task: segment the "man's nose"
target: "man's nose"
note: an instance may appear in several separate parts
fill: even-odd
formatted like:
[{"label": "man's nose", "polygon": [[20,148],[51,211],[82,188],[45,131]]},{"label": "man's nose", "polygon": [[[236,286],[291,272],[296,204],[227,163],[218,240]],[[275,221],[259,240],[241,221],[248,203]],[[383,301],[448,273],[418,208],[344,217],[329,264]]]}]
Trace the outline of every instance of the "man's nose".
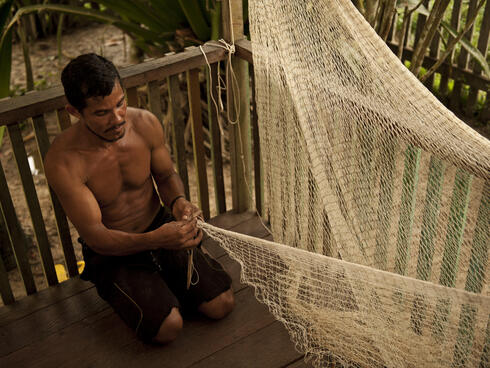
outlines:
[{"label": "man's nose", "polygon": [[112,118],[111,120],[115,123],[122,123],[120,122],[124,121],[124,112],[121,110],[123,109],[116,108],[118,109],[114,109],[112,113]]}]

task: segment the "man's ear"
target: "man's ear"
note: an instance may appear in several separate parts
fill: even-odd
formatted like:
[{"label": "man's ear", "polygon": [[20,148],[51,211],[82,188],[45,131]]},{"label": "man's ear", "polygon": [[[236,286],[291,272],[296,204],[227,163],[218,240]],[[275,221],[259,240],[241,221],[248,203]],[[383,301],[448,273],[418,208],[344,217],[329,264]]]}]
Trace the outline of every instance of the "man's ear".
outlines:
[{"label": "man's ear", "polygon": [[67,104],[65,107],[66,111],[71,115],[79,119],[81,118],[81,114],[80,113],[75,107],[70,104]]}]

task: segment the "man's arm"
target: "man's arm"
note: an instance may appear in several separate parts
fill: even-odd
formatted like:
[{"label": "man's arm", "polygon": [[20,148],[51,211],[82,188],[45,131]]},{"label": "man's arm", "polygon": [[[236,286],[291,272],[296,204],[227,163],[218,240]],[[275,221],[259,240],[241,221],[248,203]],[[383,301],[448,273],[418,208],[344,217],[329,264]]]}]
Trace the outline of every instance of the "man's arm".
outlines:
[{"label": "man's arm", "polygon": [[[177,249],[196,246],[196,221],[176,222],[167,223],[153,231],[145,233],[129,233],[107,228],[102,222],[102,217],[99,205],[93,194],[77,175],[70,171],[67,163],[59,162],[50,159],[49,152],[45,162],[45,173],[50,185],[56,193],[68,217],[77,229],[80,235],[91,248],[98,253],[106,255],[116,255],[121,256],[158,248]],[[56,157],[56,152],[50,154]]]},{"label": "man's arm", "polygon": [[165,138],[161,124],[153,114],[149,114],[150,124],[155,133],[151,135],[152,141],[151,166],[151,171],[159,192],[161,198],[164,203],[169,206],[172,204],[172,213],[177,220],[187,220],[201,215],[201,211],[185,198],[185,193],[183,184],[180,177],[176,172],[169,153],[165,145]]}]

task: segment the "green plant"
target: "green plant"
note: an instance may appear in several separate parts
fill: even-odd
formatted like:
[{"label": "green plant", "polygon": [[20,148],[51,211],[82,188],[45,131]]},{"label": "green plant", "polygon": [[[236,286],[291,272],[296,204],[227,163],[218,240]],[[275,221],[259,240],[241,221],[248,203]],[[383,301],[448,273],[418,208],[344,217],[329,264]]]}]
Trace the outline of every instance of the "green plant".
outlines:
[{"label": "green plant", "polygon": [[[0,99],[9,96],[10,92],[11,57],[12,39],[12,31],[10,30],[5,33],[0,42],[0,62],[2,66],[0,69]],[[4,28],[10,14],[13,0],[7,0],[0,3],[0,29]],[[0,148],[2,144],[5,128],[5,126],[0,126]]]},{"label": "green plant", "polygon": [[100,22],[114,25],[128,34],[137,46],[149,54],[154,53],[157,48],[163,53],[179,47],[176,39],[178,30],[189,27],[192,31],[192,35],[184,36],[185,40],[200,43],[219,36],[221,2],[217,1],[203,0],[195,1],[181,0],[177,1],[171,0],[134,0],[130,1],[108,0],[95,0],[100,9],[96,10],[90,7],[48,3],[28,5],[19,8],[1,35],[4,39],[6,32],[28,14],[54,12],[75,15],[91,19]]},{"label": "green plant", "polygon": [[[401,59],[403,46],[408,33],[409,28],[414,26],[415,22],[409,23],[410,15],[425,16],[427,21],[421,30],[419,40],[413,53],[410,65],[411,71],[423,81],[429,77],[452,51],[460,47],[464,48],[481,67],[484,73],[490,77],[490,67],[484,55],[470,42],[463,37],[473,23],[478,25],[475,31],[479,35],[479,29],[483,15],[482,7],[486,0],[480,0],[475,12],[467,19],[464,29],[457,31],[450,26],[447,9],[452,10],[453,3],[449,0],[429,0],[430,10],[424,5],[425,0],[352,0],[359,10],[376,30],[383,39],[387,40],[389,30],[396,13],[398,15],[396,24],[400,31],[398,55]],[[437,65],[422,76],[420,72],[425,54],[433,38],[437,33],[446,35],[447,40],[442,39],[445,46],[444,52]],[[374,13],[367,9],[377,9]]]}]

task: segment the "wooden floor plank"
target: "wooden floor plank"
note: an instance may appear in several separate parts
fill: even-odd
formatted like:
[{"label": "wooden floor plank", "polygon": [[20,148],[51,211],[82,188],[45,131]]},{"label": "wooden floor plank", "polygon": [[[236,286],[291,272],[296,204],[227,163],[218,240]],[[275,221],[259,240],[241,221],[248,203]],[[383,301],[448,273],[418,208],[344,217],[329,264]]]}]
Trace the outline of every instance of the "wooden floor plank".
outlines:
[{"label": "wooden floor plank", "polygon": [[149,345],[137,341],[132,331],[119,321],[119,317],[109,309],[102,311],[52,334],[0,359],[0,366],[11,367],[23,366],[36,367],[68,366],[89,367],[129,367],[133,366],[146,367],[186,367],[197,361],[270,324],[274,321],[265,306],[256,301],[250,288],[246,288],[236,294],[237,307],[228,317],[220,321],[212,321],[202,318],[185,322],[183,332],[175,342],[165,347]]},{"label": "wooden floor plank", "polygon": [[[253,349],[259,348],[258,337],[271,332],[271,338],[280,346],[288,346],[288,350],[294,351],[287,335],[275,325],[274,319],[265,306],[254,299],[253,290],[240,282],[240,265],[233,260],[211,238],[202,243],[205,250],[209,247],[232,277],[236,300],[236,309],[222,321],[211,321],[200,317],[185,321],[184,330],[175,342],[165,347],[144,344],[138,341],[134,334],[96,293],[91,283],[81,281],[77,278],[24,299],[10,307],[10,312],[0,308],[0,339],[0,367],[28,366],[33,367],[119,367],[188,367],[223,351],[235,352],[240,341],[246,341]],[[271,238],[253,213],[234,215],[227,213],[212,220],[218,226],[266,238]],[[300,356],[296,355],[281,356],[279,362],[283,366],[293,362]],[[265,355],[264,361],[275,359],[270,353]],[[252,358],[248,366],[269,366],[256,364]],[[243,351],[244,359],[249,359]],[[270,341],[268,336],[264,341]]]},{"label": "wooden floor plank", "polygon": [[[41,309],[22,318],[0,327],[0,336],[7,342],[4,344],[0,344],[0,356],[4,356],[25,346],[33,342],[44,338],[60,329],[77,322],[92,314],[110,307],[97,295],[95,288],[89,288],[89,289]],[[240,281],[240,265],[228,256],[223,254],[218,260],[232,277],[232,288],[236,293],[247,286]],[[37,327],[31,331],[32,326]]]},{"label": "wooden floor plank", "polygon": [[55,286],[50,287],[30,296],[23,298],[11,305],[0,307],[0,327],[22,318],[48,306],[59,302],[63,300],[93,287],[93,284],[82,280],[78,277],[73,278],[68,280]]},{"label": "wooden floor plank", "polygon": [[59,303],[54,304],[40,310],[21,319],[0,328],[0,340],[3,342],[0,345],[0,356],[4,356],[34,342],[41,341],[46,337],[68,326],[102,310],[108,308],[107,303],[97,296],[95,288],[90,289],[66,299]]},{"label": "wooden floor plank", "polygon": [[295,350],[293,345],[289,338],[289,334],[282,323],[276,321],[269,325],[215,353],[191,366],[193,368],[220,368],[224,367],[243,368],[260,367],[275,368],[279,368],[297,360],[302,355]]},{"label": "wooden floor plank", "polygon": [[309,363],[307,363],[305,362],[303,357],[300,358],[300,359],[286,366],[285,368],[311,368],[314,366]]},{"label": "wooden floor plank", "polygon": [[[0,327],[15,321],[46,307],[59,302],[74,295],[93,287],[92,283],[83,281],[79,277],[75,277],[57,285],[43,290],[28,297],[23,298],[11,305],[0,307]],[[231,211],[211,219],[209,222],[216,226],[227,229],[231,229],[245,222],[252,220],[257,214],[250,212],[236,214]],[[226,253],[214,242],[207,247],[209,252],[213,257],[218,258]],[[254,226],[247,225],[243,225],[236,230],[239,232],[249,231]],[[261,232],[255,232],[256,236],[260,236]],[[203,240],[204,244],[212,240]]]},{"label": "wooden floor plank", "polygon": [[229,211],[225,213],[212,218],[207,222],[215,226],[227,229],[230,229],[241,223],[249,220],[256,216],[256,214],[250,211],[241,213],[236,213],[232,211]]},{"label": "wooden floor plank", "polygon": [[[110,308],[97,294],[95,288],[91,288],[85,291],[39,310],[23,318],[0,327],[0,337],[6,342],[0,345],[0,356],[4,356],[25,346],[35,341],[40,340],[61,329],[85,318],[91,314],[97,313],[102,310]],[[233,291],[238,292],[247,286],[241,283],[240,278],[240,265],[225,254],[218,260],[231,276],[233,281],[232,285]],[[37,327],[31,331],[33,325]]]}]

